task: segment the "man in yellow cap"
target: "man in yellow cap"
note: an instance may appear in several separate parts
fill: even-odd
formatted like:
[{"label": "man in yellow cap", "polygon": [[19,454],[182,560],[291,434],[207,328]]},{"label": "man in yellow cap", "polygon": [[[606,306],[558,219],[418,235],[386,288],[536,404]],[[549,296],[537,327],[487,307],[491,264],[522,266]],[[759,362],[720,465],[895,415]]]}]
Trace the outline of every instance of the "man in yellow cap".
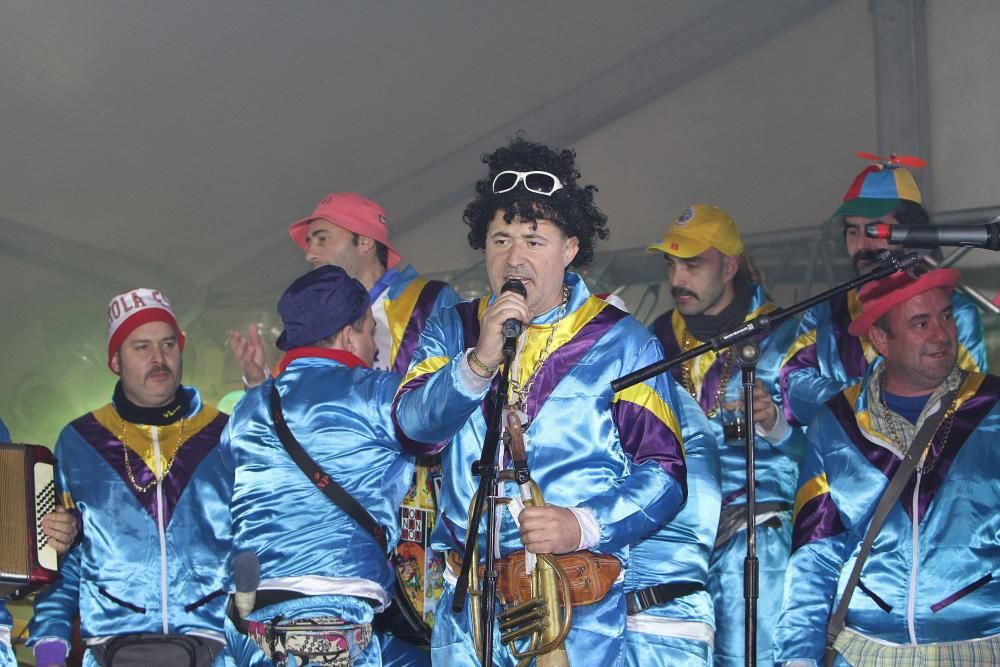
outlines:
[{"label": "man in yellow cap", "polygon": [[[718,442],[721,477],[721,514],[716,525],[704,525],[710,521],[710,508],[701,508],[701,523],[696,521],[688,528],[702,540],[707,566],[707,588],[714,604],[716,665],[744,665],[744,618],[743,565],[746,553],[746,453],[740,366],[729,349],[717,354],[712,350],[671,370],[675,378],[695,399],[705,413]],[[676,307],[658,317],[651,326],[669,359],[762,314],[776,310],[744,252],[744,245],[734,221],[719,207],[697,203],[684,210],[660,241],[647,249],[665,253],[667,275]],[[758,617],[757,662],[773,665],[771,634],[781,603],[784,572],[790,552],[792,507],[804,439],[801,429],[790,427],[782,415],[778,376],[779,365],[794,337],[796,324],[790,319],[758,340],[761,352],[754,395],[757,545],[761,580]]]}]

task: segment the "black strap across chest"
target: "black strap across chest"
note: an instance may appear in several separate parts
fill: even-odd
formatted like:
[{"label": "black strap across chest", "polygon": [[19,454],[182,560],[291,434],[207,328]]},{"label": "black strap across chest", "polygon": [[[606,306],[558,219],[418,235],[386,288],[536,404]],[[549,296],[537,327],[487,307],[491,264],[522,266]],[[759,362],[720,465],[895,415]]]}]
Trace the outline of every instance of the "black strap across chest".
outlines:
[{"label": "black strap across chest", "polygon": [[282,410],[280,397],[277,387],[272,384],[270,398],[270,411],[278,437],[288,454],[313,484],[328,497],[331,501],[371,535],[383,552],[387,552],[387,538],[385,529],[364,507],[317,464],[302,447],[289,428]]}]

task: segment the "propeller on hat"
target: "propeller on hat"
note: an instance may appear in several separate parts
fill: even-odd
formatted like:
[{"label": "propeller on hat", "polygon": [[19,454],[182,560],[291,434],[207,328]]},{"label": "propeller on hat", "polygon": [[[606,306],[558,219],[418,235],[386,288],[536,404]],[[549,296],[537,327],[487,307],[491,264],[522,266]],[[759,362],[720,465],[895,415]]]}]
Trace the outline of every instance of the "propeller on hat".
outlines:
[{"label": "propeller on hat", "polygon": [[880,162],[888,166],[898,166],[914,168],[923,168],[927,166],[927,161],[917,156],[899,155],[891,152],[888,158],[865,152],[857,152],[855,156],[865,159]]}]

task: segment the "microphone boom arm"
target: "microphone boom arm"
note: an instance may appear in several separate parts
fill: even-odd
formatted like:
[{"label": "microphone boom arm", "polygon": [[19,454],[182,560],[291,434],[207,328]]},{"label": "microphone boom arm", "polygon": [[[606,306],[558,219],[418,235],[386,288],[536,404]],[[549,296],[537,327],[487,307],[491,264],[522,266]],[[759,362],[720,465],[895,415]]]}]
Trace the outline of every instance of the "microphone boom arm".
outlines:
[{"label": "microphone boom arm", "polygon": [[718,352],[752,336],[768,331],[772,327],[789,317],[841,293],[875,280],[886,277],[898,271],[908,269],[920,260],[918,253],[909,253],[899,258],[886,251],[881,251],[879,259],[880,265],[870,272],[787,308],[781,308],[743,323],[737,328],[714,337],[707,342],[672,358],[659,361],[621,377],[611,382],[612,389],[617,393],[638,383],[667,371],[710,350]]}]

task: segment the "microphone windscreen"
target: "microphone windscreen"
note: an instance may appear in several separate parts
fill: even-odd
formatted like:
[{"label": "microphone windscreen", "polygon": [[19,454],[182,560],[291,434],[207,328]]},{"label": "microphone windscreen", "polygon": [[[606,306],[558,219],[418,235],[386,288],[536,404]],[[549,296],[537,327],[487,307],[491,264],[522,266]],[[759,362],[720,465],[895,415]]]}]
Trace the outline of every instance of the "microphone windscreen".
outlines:
[{"label": "microphone windscreen", "polygon": [[237,592],[248,592],[257,590],[260,580],[260,563],[256,554],[251,551],[244,551],[237,554],[234,559],[232,569],[235,587]]}]

